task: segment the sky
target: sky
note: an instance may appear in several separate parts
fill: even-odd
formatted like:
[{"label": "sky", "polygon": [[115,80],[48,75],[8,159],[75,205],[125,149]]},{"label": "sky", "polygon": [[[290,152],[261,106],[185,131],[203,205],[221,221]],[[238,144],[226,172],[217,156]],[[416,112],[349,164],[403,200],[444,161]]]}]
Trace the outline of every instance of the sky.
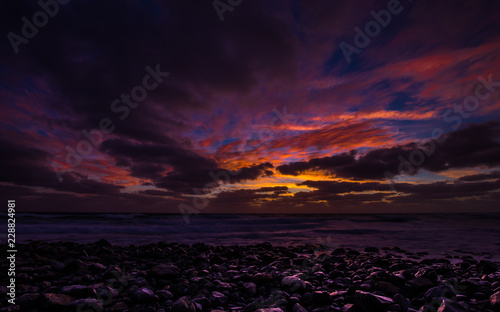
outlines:
[{"label": "sky", "polygon": [[470,1],[445,0],[363,1],[271,1],[259,0],[125,1],[44,0],[38,1],[1,1],[0,6],[0,132],[0,186],[2,198],[16,200],[18,211],[61,212],[153,212],[194,214],[199,213],[347,213],[500,212],[500,2],[492,0]]}]

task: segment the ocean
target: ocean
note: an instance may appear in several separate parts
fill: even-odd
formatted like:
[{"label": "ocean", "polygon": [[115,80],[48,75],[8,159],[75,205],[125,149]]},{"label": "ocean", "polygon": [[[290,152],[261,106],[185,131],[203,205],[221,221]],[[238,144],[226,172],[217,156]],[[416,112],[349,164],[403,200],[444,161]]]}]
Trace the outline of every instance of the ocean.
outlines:
[{"label": "ocean", "polygon": [[124,245],[154,243],[160,241],[190,244],[198,242],[214,245],[244,245],[269,242],[277,246],[286,246],[300,244],[323,244],[331,248],[346,247],[361,250],[366,246],[383,247],[398,247],[411,252],[427,252],[431,255],[454,254],[465,255],[471,253],[500,262],[500,214],[423,214],[321,215],[256,215],[234,214],[206,214],[192,215],[189,219],[191,224],[187,224],[181,215],[169,214],[60,214],[38,213],[16,213],[16,242],[23,243],[33,240],[40,240],[48,242],[67,241],[90,243],[104,238],[113,244]]}]

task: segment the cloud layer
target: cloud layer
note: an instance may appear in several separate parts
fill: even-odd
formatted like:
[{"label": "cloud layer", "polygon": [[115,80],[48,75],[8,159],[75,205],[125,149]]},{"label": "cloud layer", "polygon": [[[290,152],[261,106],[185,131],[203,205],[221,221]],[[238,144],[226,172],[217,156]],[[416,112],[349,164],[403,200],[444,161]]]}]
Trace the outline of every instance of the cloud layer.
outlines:
[{"label": "cloud layer", "polygon": [[[244,1],[220,20],[210,1],[109,1],[97,3],[75,0],[63,5],[30,35],[25,25],[42,7],[36,2],[4,2],[0,4],[0,28],[5,43],[0,46],[1,170],[0,186],[6,196],[23,197],[26,210],[130,211],[178,212],[179,203],[190,204],[195,199],[207,199],[206,212],[348,212],[466,210],[467,206],[490,212],[498,198],[500,139],[500,4],[494,1],[469,2],[443,1],[400,2],[402,9],[348,64],[339,46],[344,42],[355,45],[356,27],[362,28],[374,18],[370,12],[387,8],[387,1],[319,2],[314,5],[289,1]],[[158,82],[140,101],[135,101],[145,83]],[[10,41],[13,35],[27,37],[13,48]],[[169,73],[159,78],[150,71]],[[114,129],[105,134],[103,124]]]}]

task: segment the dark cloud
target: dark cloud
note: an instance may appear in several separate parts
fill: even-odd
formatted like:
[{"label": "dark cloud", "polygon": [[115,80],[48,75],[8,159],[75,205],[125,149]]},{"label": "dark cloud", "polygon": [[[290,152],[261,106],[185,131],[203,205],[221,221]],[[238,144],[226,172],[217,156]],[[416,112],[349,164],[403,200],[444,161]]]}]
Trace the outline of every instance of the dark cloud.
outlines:
[{"label": "dark cloud", "polygon": [[240,168],[237,172],[232,172],[233,177],[231,179],[232,182],[238,182],[246,180],[254,180],[262,176],[271,176],[275,173],[271,170],[274,166],[268,162],[256,165],[255,164],[248,167],[244,167]]},{"label": "dark cloud", "polygon": [[[94,3],[86,1],[74,1],[60,6],[59,13],[48,22],[28,44],[21,44],[19,53],[15,54],[7,41],[0,51],[5,67],[0,74],[0,78],[13,88],[24,84],[25,77],[42,80],[53,93],[48,104],[51,109],[66,112],[70,120],[85,118],[84,128],[97,128],[102,117],[111,117],[117,126],[115,134],[143,141],[161,142],[164,133],[185,128],[181,115],[186,109],[205,110],[210,106],[210,100],[215,92],[245,93],[258,83],[258,77],[264,76],[270,79],[296,76],[295,45],[294,33],[283,22],[265,13],[268,4],[264,2],[243,5],[222,24],[210,2],[200,0],[185,2],[153,0],[139,3],[131,1],[114,1]],[[158,63],[162,72],[172,73],[157,88],[148,93],[146,101],[139,104],[136,113],[132,108],[130,114],[123,122],[110,109],[111,102],[141,83],[146,73],[145,66],[155,67]],[[13,32],[20,34],[22,24],[21,17],[27,16],[29,20],[40,7],[34,2],[8,2],[0,4],[2,21],[0,28],[2,34]]]},{"label": "dark cloud", "polygon": [[264,187],[254,190],[257,192],[269,192],[284,191],[288,191],[288,187],[286,186],[276,186],[274,187]]},{"label": "dark cloud", "polygon": [[470,182],[481,181],[487,180],[500,179],[500,171],[496,171],[491,173],[485,174],[479,174],[464,176],[459,178],[458,180],[466,182]]},{"label": "dark cloud", "polygon": [[[438,182],[422,184],[398,183],[393,184],[396,190],[401,193],[410,194],[417,196],[423,196],[426,198],[443,196],[448,198],[452,198],[464,196],[474,196],[484,194],[484,192],[494,191],[500,189],[500,180],[489,182],[459,183]],[[391,188],[388,183],[370,182],[366,183],[352,182],[324,181],[305,181],[300,184],[317,190],[309,193],[303,192],[306,196],[331,195],[345,194],[355,192],[390,192]]]},{"label": "dark cloud", "polygon": [[234,183],[249,180],[254,180],[260,177],[273,175],[271,163],[256,164],[247,167],[243,167],[236,171],[220,168],[215,160],[200,155],[179,145],[173,141],[169,141],[170,145],[151,143],[135,143],[118,139],[104,141],[100,150],[116,158],[120,164],[130,168],[131,175],[141,178],[150,178],[157,187],[180,193],[189,194],[206,189],[217,187],[219,182],[224,183]]},{"label": "dark cloud", "polygon": [[472,125],[460,130],[452,132],[436,141],[432,140],[417,142],[395,147],[374,149],[355,159],[355,152],[341,154],[328,157],[312,159],[307,162],[299,162],[282,165],[277,167],[278,172],[287,175],[298,175],[308,170],[320,170],[329,172],[338,177],[356,179],[386,179],[389,172],[394,175],[405,174],[415,175],[421,168],[433,172],[439,172],[451,169],[456,169],[472,167],[485,167],[492,168],[500,165],[500,122],[492,121],[487,123]]},{"label": "dark cloud", "polygon": [[76,172],[66,172],[61,175],[61,180],[60,182],[54,170],[49,164],[49,159],[51,159],[51,154],[37,148],[24,146],[3,140],[0,144],[2,147],[2,152],[0,156],[0,167],[2,174],[0,178],[2,182],[14,183],[18,185],[49,188],[54,190],[86,194],[102,194],[115,193],[124,188],[123,186],[96,181]]},{"label": "dark cloud", "polygon": [[164,191],[160,190],[151,189],[149,190],[145,190],[137,192],[140,194],[156,196],[166,196],[173,197],[171,196],[177,197],[178,195],[177,193],[168,191]]}]

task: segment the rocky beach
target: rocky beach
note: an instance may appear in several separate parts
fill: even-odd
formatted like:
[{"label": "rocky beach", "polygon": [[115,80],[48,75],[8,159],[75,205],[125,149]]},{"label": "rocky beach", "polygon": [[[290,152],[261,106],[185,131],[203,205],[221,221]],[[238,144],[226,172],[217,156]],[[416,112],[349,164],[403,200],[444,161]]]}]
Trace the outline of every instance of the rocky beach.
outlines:
[{"label": "rocky beach", "polygon": [[[84,312],[103,311],[160,312],[241,311],[245,312],[318,311],[366,312],[373,311],[426,311],[431,312],[500,311],[500,274],[498,261],[481,260],[473,255],[448,255],[437,259],[425,253],[411,253],[396,247],[367,247],[362,250],[347,248],[330,248],[326,245],[310,244],[287,246],[274,246],[269,243],[250,245],[217,246],[200,243],[191,244],[163,243],[121,246],[112,244],[104,239],[87,245],[71,242],[48,243],[37,241],[17,245],[15,306],[8,302],[8,296],[0,300],[0,311],[20,311],[43,312],[72,311]],[[2,285],[9,285],[9,279],[6,275],[2,280]],[[8,268],[8,259],[3,258],[2,267]],[[2,286],[2,293],[8,293],[7,286]]]}]

